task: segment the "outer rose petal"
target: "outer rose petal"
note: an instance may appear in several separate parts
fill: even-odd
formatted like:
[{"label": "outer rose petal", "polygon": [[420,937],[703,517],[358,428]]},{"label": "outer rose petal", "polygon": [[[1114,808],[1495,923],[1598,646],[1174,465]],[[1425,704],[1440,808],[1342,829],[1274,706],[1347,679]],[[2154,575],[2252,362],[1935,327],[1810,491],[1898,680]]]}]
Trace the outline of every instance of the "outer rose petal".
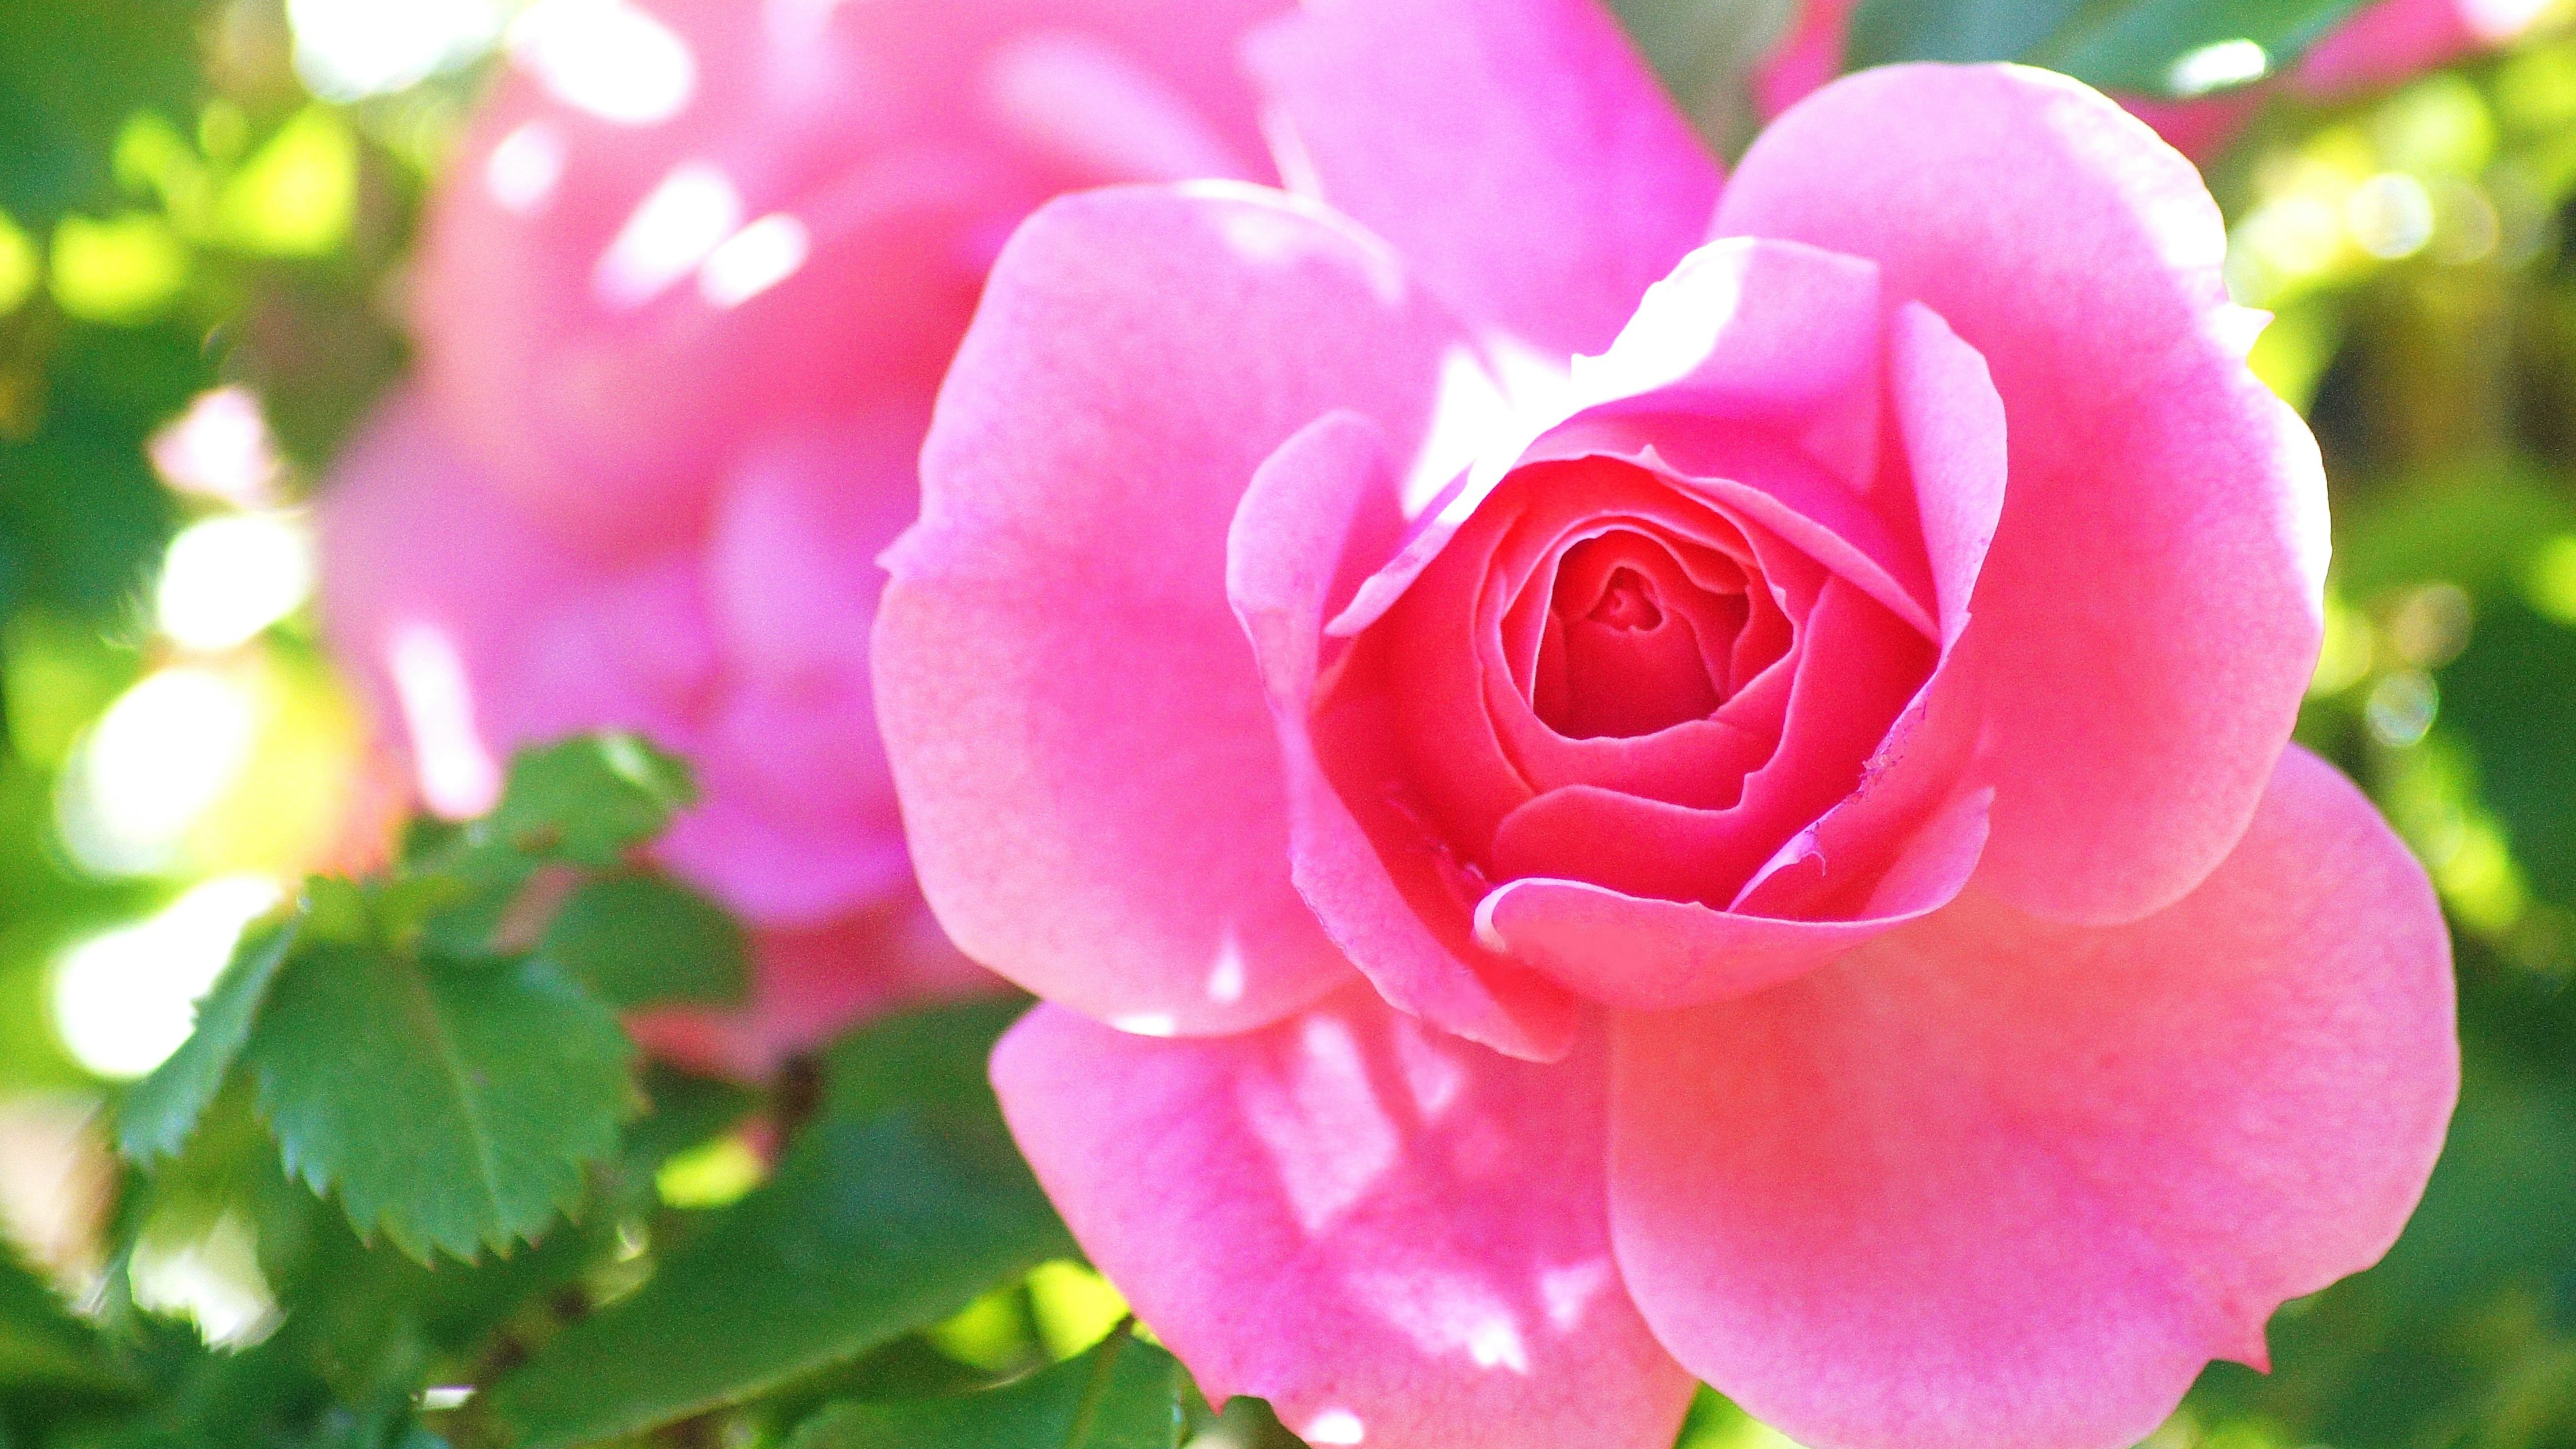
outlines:
[{"label": "outer rose petal", "polygon": [[1910,1449],[2113,1449],[2149,1433],[2212,1355],[2262,1362],[2262,1323],[2275,1306],[2375,1261],[2395,1237],[2426,1182],[2458,1087],[2447,936],[2424,874],[2357,789],[2311,755],[2288,752],[2234,854],[2183,901],[2146,921],[2109,929],[2048,925],[1979,894],[1793,984],[1723,1006],[1617,1023],[1611,1195],[1618,1256],[1646,1317],[1689,1366],[1767,1421],[1817,1449],[1904,1444]]},{"label": "outer rose petal", "polygon": [[[1322,768],[1310,727],[1323,643],[1322,622],[1331,604],[1352,591],[1340,582],[1384,554],[1399,526],[1395,483],[1380,432],[1363,417],[1339,411],[1300,431],[1263,463],[1243,497],[1228,536],[1228,593],[1261,667],[1277,731],[1290,808],[1292,877],[1325,931],[1395,1007],[1516,1057],[1548,1061],[1570,1049],[1578,1023],[1573,999],[1511,961],[1482,952],[1465,936],[1463,902],[1433,900],[1425,910],[1405,890],[1432,891],[1428,843],[1393,863],[1384,859]],[[1435,929],[1434,920],[1451,926],[1451,939]]]},{"label": "outer rose petal", "polygon": [[930,389],[968,320],[985,265],[1011,225],[1050,193],[1108,181],[1262,175],[1253,97],[1233,58],[1233,40],[1280,0],[872,0],[866,5],[751,4],[744,0],[645,0],[525,29],[426,232],[420,270],[424,374],[444,413],[532,510],[611,536],[645,539],[702,506],[728,446],[745,426],[872,405],[885,387]]},{"label": "outer rose petal", "polygon": [[939,917],[969,954],[1052,1000],[1139,1027],[1187,1033],[1237,1031],[1303,1007],[1350,972],[1291,885],[1280,756],[1255,659],[1227,603],[1224,548],[1236,504],[1261,460],[1294,431],[1336,407],[1364,411],[1409,455],[1454,332],[1407,287],[1375,240],[1280,193],[1228,188],[1098,191],[1050,204],[1014,236],[944,390],[923,460],[924,518],[893,551],[876,636],[877,699],[921,877]]},{"label": "outer rose petal", "polygon": [[431,420],[417,398],[406,394],[385,406],[349,448],[320,504],[321,613],[337,656],[353,665],[390,738],[403,738],[425,803],[446,815],[477,815],[498,799],[502,755],[483,695],[527,619],[583,575],[583,562],[524,518]]},{"label": "outer rose petal", "polygon": [[2000,527],[1972,603],[1985,671],[1995,803],[1986,872],[1995,891],[2052,917],[2103,922],[2133,919],[2178,899],[2225,856],[2253,810],[2292,722],[2319,645],[2326,532],[2322,469],[2306,427],[2244,367],[2254,316],[2228,303],[2219,273],[2225,229],[2195,170],[2109,102],[2072,82],[2016,67],[1895,66],[1845,78],[1791,110],[1757,140],[1720,208],[1719,233],[1787,237],[1878,260],[1891,295],[1921,299],[1985,358],[2005,406],[2012,468]]},{"label": "outer rose petal", "polygon": [[1596,1032],[1559,1065],[1540,1067],[1497,1056],[1392,1011],[1361,986],[1256,1035],[1168,1043],[1122,1035],[1058,1008],[1041,1005],[999,1044],[992,1071],[1014,1133],[1077,1238],[1214,1398],[1261,1394],[1310,1442],[1410,1449],[1660,1449],[1671,1442],[1692,1388],[1629,1305],[1611,1258],[1603,1212],[1604,1050]]},{"label": "outer rose petal", "polygon": [[2549,8],[2549,0],[2380,0],[2359,10],[2306,54],[2293,72],[2293,85],[2310,94],[2327,95],[2399,82],[2483,48],[2504,42],[2528,27]]},{"label": "outer rose petal", "polygon": [[1246,47],[1251,65],[1293,129],[1280,161],[1292,187],[1306,177],[1329,203],[1391,240],[1415,271],[1474,322],[1502,328],[1559,355],[1596,352],[1620,329],[1644,292],[1701,240],[1718,190],[1719,170],[1604,7],[1591,0],[1325,0],[1253,34]]}]

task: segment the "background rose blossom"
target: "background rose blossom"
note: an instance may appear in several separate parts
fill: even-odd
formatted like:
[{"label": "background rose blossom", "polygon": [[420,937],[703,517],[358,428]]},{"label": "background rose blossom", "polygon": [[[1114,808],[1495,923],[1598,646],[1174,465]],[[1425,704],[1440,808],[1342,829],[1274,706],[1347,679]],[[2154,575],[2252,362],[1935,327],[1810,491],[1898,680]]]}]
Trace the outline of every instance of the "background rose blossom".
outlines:
[{"label": "background rose blossom", "polygon": [[[2288,84],[2302,95],[2323,98],[2396,83],[2512,39],[2549,8],[2548,0],[2370,0],[2306,53],[2290,73]],[[1846,32],[1855,0],[1802,0],[1790,30],[1752,78],[1762,114],[1774,117],[1841,71]],[[2123,103],[2189,156],[2206,161],[2230,141],[2260,103],[2259,91],[2184,102],[2127,97]]]},{"label": "background rose blossom", "polygon": [[[415,289],[422,358],[414,391],[389,405],[341,466],[324,511],[325,607],[335,640],[414,759],[424,799],[450,815],[486,808],[510,747],[581,729],[635,727],[696,763],[706,799],[659,847],[664,860],[764,930],[752,1020],[665,1019],[645,1029],[668,1050],[741,1067],[816,1040],[869,1005],[979,979],[911,906],[910,871],[868,695],[867,644],[878,552],[914,512],[914,459],[930,398],[1003,236],[1046,195],[1107,181],[1268,174],[1232,42],[1269,1],[909,0],[842,7],[668,0],[623,14],[618,35],[525,33],[430,215]],[[615,66],[591,54],[611,38],[628,46]]]},{"label": "background rose blossom", "polygon": [[2446,938],[2423,873],[2353,787],[2286,739],[2320,639],[2324,481],[2306,429],[2243,365],[2260,320],[2225,298],[2220,220],[2195,172],[2100,96],[2033,71],[1904,67],[1839,82],[1779,120],[1726,188],[1602,13],[1576,0],[1318,5],[1256,37],[1255,65],[1296,140],[1310,197],[1212,186],[1103,192],[1044,208],[1006,250],[925,446],[923,519],[895,550],[876,636],[879,697],[927,894],[965,950],[1049,998],[998,1051],[993,1073],[1022,1145],[1081,1240],[1212,1393],[1258,1392],[1318,1444],[1661,1444],[1697,1375],[1807,1444],[2113,1446],[2148,1433],[2212,1356],[2260,1363],[2269,1311],[2377,1259],[2423,1190],[2458,1085]]}]

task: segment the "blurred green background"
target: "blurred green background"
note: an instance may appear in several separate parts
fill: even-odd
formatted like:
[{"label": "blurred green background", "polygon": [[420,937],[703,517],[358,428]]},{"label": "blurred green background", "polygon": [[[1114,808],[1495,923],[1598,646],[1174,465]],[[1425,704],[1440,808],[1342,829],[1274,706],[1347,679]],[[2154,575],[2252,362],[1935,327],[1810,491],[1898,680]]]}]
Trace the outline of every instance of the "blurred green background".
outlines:
[{"label": "blurred green background", "polygon": [[[7,0],[0,4],[0,963],[0,1231],[72,1300],[96,1292],[119,1238],[119,1176],[97,1124],[106,1095],[168,1055],[241,930],[307,872],[348,860],[386,820],[394,790],[364,764],[362,727],[315,646],[306,501],[368,401],[401,369],[404,243],[515,7],[500,0]],[[2458,937],[2467,1089],[2424,1208],[2383,1266],[2285,1310],[2272,1327],[2275,1375],[2218,1366],[2154,1442],[2161,1449],[2517,1449],[2576,1445],[2576,850],[2576,37],[2564,12],[2517,46],[2384,94],[2324,109],[2276,99],[2209,173],[2233,226],[2229,281],[2241,301],[2279,314],[2255,355],[2265,379],[2311,418],[2329,461],[2337,545],[2327,645],[2299,732],[2365,783],[2433,872]],[[1624,0],[1620,10],[1713,135],[1739,145],[1748,127],[1735,80],[1783,18],[1776,2]],[[220,1218],[170,1254],[115,1257],[138,1302],[235,1341],[272,1332],[279,1309],[239,1225]],[[972,1312],[932,1344],[964,1362],[1011,1352],[1015,1333],[1068,1353],[1117,1316],[1098,1281],[1068,1265],[1031,1297]],[[736,1197],[761,1168],[734,1137],[655,1178],[674,1207]],[[1699,1449],[1784,1443],[1709,1397],[1684,1438]]]}]

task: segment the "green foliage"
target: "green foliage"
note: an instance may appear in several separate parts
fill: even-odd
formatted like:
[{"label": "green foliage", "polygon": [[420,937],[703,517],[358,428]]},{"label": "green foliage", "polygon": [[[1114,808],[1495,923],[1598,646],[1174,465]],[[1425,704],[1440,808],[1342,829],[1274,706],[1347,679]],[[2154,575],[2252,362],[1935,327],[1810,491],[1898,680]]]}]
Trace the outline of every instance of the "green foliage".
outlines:
[{"label": "green foliage", "polygon": [[631,1047],[610,1011],[542,960],[462,967],[386,949],[324,946],[297,954],[294,969],[276,981],[245,1056],[258,1078],[260,1108],[273,1127],[288,1166],[320,1192],[337,1192],[352,1220],[424,1259],[435,1249],[463,1259],[534,1236],[581,1195],[583,1170],[612,1150],[624,1108]]},{"label": "green foliage", "polygon": [[[0,321],[0,611],[35,606],[87,621],[106,623],[141,589],[168,538],[176,512],[143,453],[144,438],[214,379],[201,337],[183,328],[108,329],[74,325],[34,308],[27,317]],[[9,354],[33,353],[33,363]]]},{"label": "green foliage", "polygon": [[2148,95],[2186,96],[2282,70],[2356,7],[2357,0],[1860,0],[1853,13],[1845,54],[1850,69],[1913,60],[1968,62],[2016,60],[2065,72],[2098,87]]},{"label": "green foliage", "polygon": [[119,1117],[118,1149],[129,1158],[144,1160],[175,1153],[185,1144],[204,1111],[210,1106],[244,1051],[273,981],[296,944],[302,916],[295,915],[249,931],[229,964],[199,1005],[193,1033],[165,1063],[126,1094]]},{"label": "green foliage", "polygon": [[1170,1354],[1122,1329],[1088,1352],[1004,1386],[957,1398],[891,1402],[850,1402],[834,1405],[807,1422],[788,1442],[788,1449],[946,1449],[971,1444],[987,1449],[1178,1449],[1185,1416],[1186,1377]]},{"label": "green foliage", "polygon": [[122,1386],[128,1380],[109,1358],[107,1347],[90,1327],[73,1317],[41,1280],[18,1260],[5,1242],[0,1242],[0,1386],[34,1384],[96,1388]]},{"label": "green foliage", "polygon": [[537,947],[538,956],[563,968],[607,1005],[623,1008],[655,1001],[737,1006],[747,991],[746,947],[740,927],[714,901],[680,883],[661,876],[638,873],[607,876],[583,885],[564,901]]},{"label": "green foliage", "polygon": [[[249,1071],[288,1168],[320,1193],[336,1193],[354,1224],[425,1260],[438,1251],[463,1259],[532,1239],[582,1196],[585,1172],[609,1156],[630,1101],[631,1050],[614,1009],[666,999],[700,999],[741,972],[739,931],[699,898],[640,874],[620,873],[592,883],[615,892],[550,940],[562,955],[511,953],[492,944],[489,923],[515,904],[540,866],[612,865],[663,827],[689,790],[683,769],[630,735],[578,737],[521,754],[494,814],[445,836],[397,877],[366,883],[313,879],[287,918],[250,933],[203,1003],[190,1040],[129,1094],[120,1116],[119,1147],[137,1161],[177,1153],[237,1068]],[[597,914],[625,902],[658,934],[622,942]],[[613,993],[594,996],[583,970],[610,977]]]},{"label": "green foliage", "polygon": [[114,196],[110,157],[119,131],[133,112],[150,109],[176,119],[191,116],[204,87],[196,56],[196,41],[212,6],[201,0],[12,0],[0,9],[0,207],[24,220],[47,222],[68,209],[101,204]]},{"label": "green foliage", "polygon": [[[1003,1014],[980,1005],[916,1013],[861,1032],[833,1054],[836,1061],[871,1061],[870,1041],[885,1040],[920,1069],[908,1079],[887,1073],[826,1097],[827,1107],[798,1139],[772,1181],[707,1223],[638,1293],[575,1325],[498,1391],[500,1412],[530,1449],[594,1442],[629,1434],[759,1395],[875,1350],[954,1314],[992,1287],[1075,1249],[1009,1139],[979,1068]],[[930,1061],[937,1045],[950,1049],[946,1062]]]}]

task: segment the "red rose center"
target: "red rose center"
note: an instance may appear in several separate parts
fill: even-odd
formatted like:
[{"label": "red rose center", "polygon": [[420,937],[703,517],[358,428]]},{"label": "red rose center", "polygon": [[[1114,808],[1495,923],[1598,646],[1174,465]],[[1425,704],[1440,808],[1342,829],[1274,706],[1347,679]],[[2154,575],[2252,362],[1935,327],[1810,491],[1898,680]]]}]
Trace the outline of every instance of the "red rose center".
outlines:
[{"label": "red rose center", "polygon": [[1615,528],[1567,547],[1554,572],[1532,691],[1532,706],[1544,723],[1568,739],[1647,735],[1716,712],[1739,683],[1738,655],[1753,606],[1743,568],[1704,549],[1686,546],[1687,561],[1670,541],[1636,529]]}]

